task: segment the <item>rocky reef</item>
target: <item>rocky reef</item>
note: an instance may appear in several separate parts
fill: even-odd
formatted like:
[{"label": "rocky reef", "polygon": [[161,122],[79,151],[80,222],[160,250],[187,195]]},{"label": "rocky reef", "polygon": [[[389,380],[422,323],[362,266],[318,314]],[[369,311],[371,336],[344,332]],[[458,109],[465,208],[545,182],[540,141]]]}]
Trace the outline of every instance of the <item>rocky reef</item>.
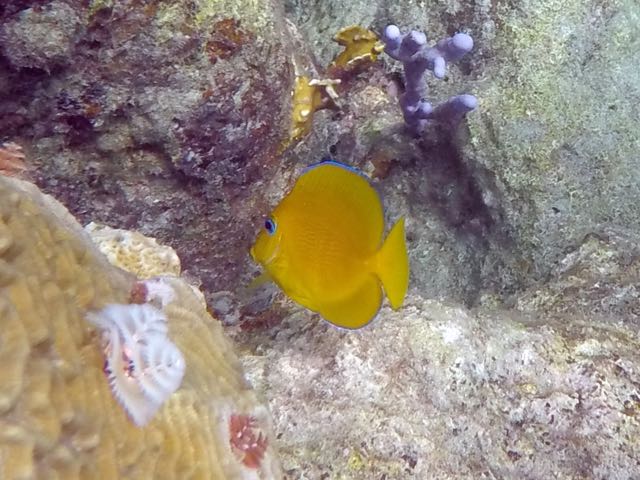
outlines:
[{"label": "rocky reef", "polygon": [[244,255],[254,233],[254,221],[259,215],[261,200],[253,194],[255,182],[274,173],[276,150],[288,134],[288,97],[294,80],[286,49],[281,40],[278,11],[268,2],[209,1],[186,2],[94,1],[90,2],[58,0],[51,2],[4,2],[0,15],[0,129],[2,140],[14,139],[26,149],[39,186],[59,199],[84,223],[96,221],[127,229],[133,227],[179,249],[185,269],[200,276],[210,292],[237,281],[244,267]]},{"label": "rocky reef", "polygon": [[640,281],[640,255],[629,255],[629,241],[637,250],[638,238],[629,238],[628,233],[611,231],[604,238],[588,237],[578,250],[565,257],[557,280],[546,286],[521,293],[514,309],[470,309],[413,296],[399,313],[387,308],[368,328],[354,333],[337,330],[305,311],[292,311],[270,335],[236,336],[250,353],[241,358],[251,381],[268,398],[281,440],[282,463],[290,478],[401,479],[520,478],[634,478],[639,470],[640,408],[640,344],[636,287]]},{"label": "rocky reef", "polygon": [[[172,294],[158,312],[166,317],[169,336],[184,359],[184,378],[180,374],[178,390],[168,396],[141,429],[129,419],[113,379],[109,380],[107,349],[134,358],[131,350],[121,350],[112,342],[105,348],[99,330],[87,317],[110,305],[119,305],[122,316],[132,307],[150,306],[151,298],[131,298],[138,281],[134,275],[111,265],[64,207],[28,183],[0,176],[0,358],[3,364],[0,386],[0,477],[8,479],[55,478],[175,478],[242,479],[281,478],[268,412],[247,383],[229,341],[224,336],[221,326],[208,315],[201,297],[195,296],[192,287],[176,277],[161,277],[165,290]],[[114,376],[130,375],[122,381],[132,384],[132,378],[153,377],[153,372],[113,372]]]},{"label": "rocky reef", "polygon": [[[93,273],[76,275],[84,284],[72,309],[51,291],[33,287],[38,295],[55,303],[27,317],[35,324],[26,330],[12,313],[2,314],[3,326],[16,325],[23,359],[37,359],[32,375],[14,366],[1,386],[4,410],[37,423],[43,414],[37,391],[32,401],[24,378],[43,379],[53,389],[60,382],[41,356],[69,337],[81,353],[100,344],[100,331],[90,324],[59,339],[43,321],[47,310],[70,309],[78,326],[80,309],[100,310],[107,301],[147,303],[149,294],[163,296],[152,279],[159,275],[179,275],[193,286],[183,286],[191,308],[216,341],[229,334],[251,383],[267,402],[275,420],[275,434],[287,478],[357,479],[454,478],[637,478],[639,425],[640,225],[640,112],[640,7],[631,0],[524,0],[520,2],[273,0],[114,1],[110,0],[7,0],[0,7],[0,173],[27,178],[62,202],[87,229],[83,231],[60,205],[45,201],[66,237],[91,246],[81,265],[109,280],[93,285]],[[248,293],[244,288],[256,272],[247,252],[264,216],[306,167],[327,155],[355,166],[370,176],[383,197],[388,220],[405,215],[411,271],[410,302],[397,314],[385,309],[370,328],[352,333],[334,330],[269,287]],[[410,87],[404,65],[384,52],[384,30],[389,25],[425,33],[425,46],[459,34],[473,38],[473,49],[449,66],[442,80],[425,75],[429,101],[439,105],[467,93],[478,99],[478,106],[455,125],[432,121],[418,132],[406,128],[400,100]],[[93,446],[71,461],[66,450],[54,459],[54,439],[77,435],[81,446],[113,433],[87,402],[60,410],[74,420],[58,434],[15,429],[3,441],[26,477],[54,460],[83,474],[92,462]],[[173,425],[161,412],[181,408],[182,388],[171,395],[144,435],[134,428],[105,383],[96,390],[132,441],[109,443],[109,472],[142,472],[154,454]],[[269,415],[253,402],[236,414],[229,408],[227,426],[259,446],[262,436],[250,432]],[[81,390],[78,371],[90,365],[95,383],[105,380],[98,352],[81,361],[70,355],[70,388]],[[254,454],[241,455],[241,441],[226,466],[256,475]],[[212,373],[193,378],[187,367],[183,382],[190,393],[216,382]],[[228,341],[220,339],[235,382],[230,391],[243,384]],[[45,200],[29,187],[3,183],[4,192],[27,188],[34,206]],[[98,249],[119,267],[135,271],[135,276],[108,266]],[[426,85],[417,82],[412,89],[417,103]],[[183,325],[167,311],[167,325]],[[175,344],[181,349],[187,340],[177,333]],[[224,326],[204,314],[204,304]],[[203,463],[190,464],[197,478]],[[194,459],[205,450],[188,450]]]},{"label": "rocky reef", "polygon": [[[635,151],[637,147],[638,62],[632,2],[574,2],[566,5],[550,0],[529,0],[519,8],[477,2],[464,7],[454,2],[429,2],[422,8],[411,2],[351,2],[348,9],[339,2],[244,2],[240,0],[181,2],[126,2],[57,0],[50,2],[6,2],[0,13],[0,129],[3,139],[21,144],[29,158],[37,184],[60,199],[84,223],[95,221],[148,234],[177,249],[186,273],[201,280],[210,301],[245,283],[251,274],[246,253],[259,221],[303,166],[331,154],[374,175],[393,213],[408,213],[415,291],[472,305],[487,295],[507,296],[545,278],[562,256],[587,234],[607,225],[627,225],[638,231]],[[403,122],[397,99],[404,89],[401,65],[383,53],[363,69],[344,75],[334,64],[343,47],[331,39],[349,24],[359,24],[381,34],[389,23],[425,32],[428,43],[461,32],[473,36],[474,49],[448,69],[445,81],[427,78],[430,100],[437,104],[462,93],[474,93],[480,105],[457,129],[433,127],[417,140],[398,130]],[[315,114],[311,130],[297,142],[289,143],[296,77],[324,83],[338,79],[336,104]]]}]

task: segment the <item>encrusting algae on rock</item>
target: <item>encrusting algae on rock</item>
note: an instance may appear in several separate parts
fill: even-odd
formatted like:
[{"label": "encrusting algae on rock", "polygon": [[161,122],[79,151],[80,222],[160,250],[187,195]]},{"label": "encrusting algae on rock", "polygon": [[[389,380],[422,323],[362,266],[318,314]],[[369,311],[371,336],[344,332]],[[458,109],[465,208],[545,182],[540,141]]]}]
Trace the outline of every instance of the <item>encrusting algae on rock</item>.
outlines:
[{"label": "encrusting algae on rock", "polygon": [[[82,228],[60,204],[27,182],[0,176],[0,362],[0,478],[122,478],[275,479],[283,477],[275,453],[270,416],[247,383],[229,342],[224,338],[221,326],[208,315],[200,299],[190,286],[176,276],[150,280],[149,293],[137,304],[130,304],[131,291],[139,282],[136,276],[109,264]],[[171,341],[184,360],[184,375],[161,376],[172,372],[157,370],[144,385],[147,396],[159,400],[164,387],[180,387],[166,396],[142,428],[135,425],[113,395],[105,371],[105,352],[100,331],[87,318],[104,318],[105,307],[113,322],[122,322],[122,310],[141,310],[154,313],[156,334]],[[178,364],[175,350],[154,341],[146,343],[149,348],[139,360],[141,365]],[[248,451],[237,451],[236,417],[252,418],[248,438],[260,441],[244,445]],[[122,374],[131,366],[121,356]],[[130,335],[130,330],[122,329],[119,334]]]}]

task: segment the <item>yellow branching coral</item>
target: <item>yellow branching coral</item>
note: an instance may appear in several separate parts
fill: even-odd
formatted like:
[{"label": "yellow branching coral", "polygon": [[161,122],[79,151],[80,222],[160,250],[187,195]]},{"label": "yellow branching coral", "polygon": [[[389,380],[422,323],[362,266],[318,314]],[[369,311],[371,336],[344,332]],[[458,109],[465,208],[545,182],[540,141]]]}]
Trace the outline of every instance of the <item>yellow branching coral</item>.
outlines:
[{"label": "yellow branching coral", "polygon": [[[34,186],[12,178],[0,177],[0,418],[0,478],[62,478],[70,480],[84,478],[267,479],[282,478],[275,454],[269,414],[248,386],[230,344],[223,336],[222,327],[209,316],[191,287],[178,278],[163,278],[163,288],[150,288],[160,299],[155,306],[166,319],[167,335],[184,357],[184,375],[177,390],[168,397],[144,427],[136,426],[114,398],[103,370],[105,358],[100,329],[86,319],[90,312],[99,312],[111,304],[127,305],[137,277],[109,264],[80,226],[58,202],[38,191]],[[239,438],[253,440],[238,443]]]},{"label": "yellow branching coral", "polygon": [[325,79],[323,80],[315,79],[311,80],[305,75],[301,75],[296,78],[293,96],[293,101],[292,122],[290,140],[295,141],[309,132],[314,112],[321,109],[326,108],[335,107],[335,102],[338,96],[335,90],[335,85],[339,84],[340,80]]},{"label": "yellow branching coral", "polygon": [[344,28],[333,39],[345,48],[328,67],[326,71],[328,78],[324,79],[311,79],[303,73],[304,69],[296,65],[297,76],[293,93],[292,123],[290,137],[283,147],[285,148],[308,133],[310,129],[314,112],[326,108],[337,108],[336,100],[338,96],[336,87],[356,69],[364,64],[373,62],[384,49],[384,44],[380,41],[375,33],[360,26],[355,25]]},{"label": "yellow branching coral", "polygon": [[384,45],[375,33],[363,27],[356,25],[352,25],[341,30],[335,35],[334,40],[345,48],[336,58],[329,67],[340,67],[347,68],[354,67],[363,63],[374,62],[377,58],[384,50]]}]

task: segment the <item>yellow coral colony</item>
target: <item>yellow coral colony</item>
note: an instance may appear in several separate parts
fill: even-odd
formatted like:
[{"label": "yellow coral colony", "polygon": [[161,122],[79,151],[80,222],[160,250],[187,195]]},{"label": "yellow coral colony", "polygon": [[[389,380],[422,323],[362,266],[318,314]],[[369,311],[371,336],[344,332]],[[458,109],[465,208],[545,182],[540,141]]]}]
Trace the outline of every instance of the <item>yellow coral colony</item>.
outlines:
[{"label": "yellow coral colony", "polygon": [[[178,389],[157,408],[144,427],[137,427],[112,394],[103,368],[105,357],[101,330],[86,319],[112,305],[127,309],[132,287],[138,282],[135,276],[109,264],[80,226],[58,202],[38,191],[32,184],[0,176],[0,396],[0,479],[58,478],[63,479],[219,479],[282,478],[275,454],[269,415],[245,381],[229,342],[223,336],[222,327],[208,315],[191,287],[178,278],[153,279],[163,287],[150,289],[161,300],[149,298],[149,303],[136,307],[162,314],[167,336],[184,357],[184,375]],[[260,448],[252,452],[244,451],[235,436],[240,417],[244,438],[260,438]],[[151,360],[157,352],[173,360],[175,351],[160,349],[147,357]],[[117,308],[109,313],[116,316],[121,313]]]},{"label": "yellow coral colony", "polygon": [[334,86],[340,83],[340,80],[325,79],[321,80],[316,79],[310,80],[306,75],[301,75],[296,77],[293,95],[292,125],[291,128],[290,141],[295,141],[307,134],[310,128],[314,112],[321,109],[335,106],[335,102],[337,95]]},{"label": "yellow coral colony", "polygon": [[378,55],[384,51],[384,45],[375,33],[363,27],[356,25],[352,25],[341,30],[335,35],[334,40],[345,48],[336,58],[330,66],[347,67],[352,67],[361,63],[372,62],[376,60]]}]

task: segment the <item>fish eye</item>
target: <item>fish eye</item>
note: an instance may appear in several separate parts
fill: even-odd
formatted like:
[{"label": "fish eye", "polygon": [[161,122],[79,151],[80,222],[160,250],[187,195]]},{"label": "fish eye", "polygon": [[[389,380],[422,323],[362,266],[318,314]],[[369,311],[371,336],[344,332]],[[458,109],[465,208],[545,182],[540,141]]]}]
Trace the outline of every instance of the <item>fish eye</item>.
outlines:
[{"label": "fish eye", "polygon": [[276,224],[274,220],[270,218],[265,220],[264,227],[267,232],[269,235],[273,235],[275,233],[276,229]]}]

